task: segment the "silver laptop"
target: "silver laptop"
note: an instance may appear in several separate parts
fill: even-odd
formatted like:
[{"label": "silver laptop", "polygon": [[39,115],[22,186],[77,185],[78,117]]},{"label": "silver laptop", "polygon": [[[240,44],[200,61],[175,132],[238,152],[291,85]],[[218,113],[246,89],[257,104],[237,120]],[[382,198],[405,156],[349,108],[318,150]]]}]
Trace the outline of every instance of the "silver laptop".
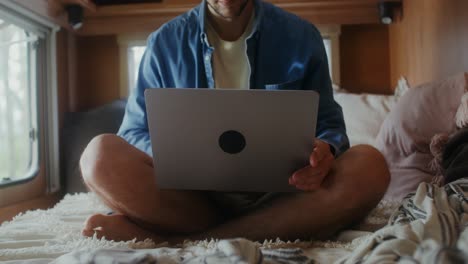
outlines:
[{"label": "silver laptop", "polygon": [[283,192],[296,191],[296,188],[288,184],[288,179],[297,170],[307,165],[313,148],[319,99],[318,93],[311,91],[224,90],[206,89],[146,89],[145,94],[148,120],[154,160],[157,185],[162,189],[236,191]]}]

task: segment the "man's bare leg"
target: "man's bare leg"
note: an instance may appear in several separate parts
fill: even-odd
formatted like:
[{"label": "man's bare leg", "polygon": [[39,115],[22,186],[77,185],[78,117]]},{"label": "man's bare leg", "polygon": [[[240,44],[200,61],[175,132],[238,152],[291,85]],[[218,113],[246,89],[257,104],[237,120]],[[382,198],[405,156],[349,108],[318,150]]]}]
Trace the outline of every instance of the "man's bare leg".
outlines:
[{"label": "man's bare leg", "polygon": [[[299,193],[274,200],[270,206],[198,234],[189,236],[190,239],[202,239],[211,237],[220,238],[245,237],[252,240],[274,239],[278,237],[285,240],[320,238],[328,238],[339,230],[347,227],[365,217],[378,203],[383,196],[389,183],[390,177],[386,163],[382,155],[376,150],[368,146],[357,146],[347,151],[336,161],[331,173],[325,180],[321,188],[316,191]],[[182,241],[188,237],[174,237],[174,242]]]},{"label": "man's bare leg", "polygon": [[[141,239],[142,233],[137,231],[142,227],[146,230],[158,231],[159,235],[174,233],[187,233],[200,232],[215,225],[218,221],[218,217],[212,205],[199,192],[181,191],[164,191],[157,188],[154,173],[152,159],[146,154],[137,149],[116,135],[101,135],[92,140],[85,150],[80,161],[80,165],[84,180],[89,189],[96,193],[116,214],[110,223],[104,215],[95,215],[89,218],[83,230],[83,235],[92,236],[96,227],[100,227],[102,233],[112,233],[105,237],[123,240],[137,238]],[[114,225],[117,221],[120,224]],[[125,233],[129,233],[126,237]]]},{"label": "man's bare leg", "polygon": [[[316,191],[290,195],[273,201],[271,205],[254,212],[201,232],[187,232],[192,234],[181,236],[172,236],[164,238],[176,244],[186,239],[194,239],[244,237],[254,240],[272,239],[278,237],[285,239],[309,238],[313,237],[317,238],[326,237],[341,229],[346,227],[362,218],[379,202],[387,187],[390,177],[386,163],[382,155],[372,147],[366,146],[357,146],[347,151],[337,160],[331,172],[320,189]],[[132,225],[138,237],[159,238],[158,233],[140,226],[131,223],[122,218],[111,216],[102,216],[96,221],[103,225],[110,223],[115,226],[121,226]],[[104,231],[101,235],[106,235]],[[112,233],[111,229],[107,230]]]}]

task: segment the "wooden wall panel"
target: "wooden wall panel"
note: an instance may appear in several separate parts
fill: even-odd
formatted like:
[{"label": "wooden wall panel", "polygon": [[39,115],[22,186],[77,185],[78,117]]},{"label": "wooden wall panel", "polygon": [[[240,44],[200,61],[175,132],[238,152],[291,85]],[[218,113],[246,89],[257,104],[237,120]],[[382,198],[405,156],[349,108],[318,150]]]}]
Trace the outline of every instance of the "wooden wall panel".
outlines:
[{"label": "wooden wall panel", "polygon": [[76,109],[77,104],[76,98],[77,100],[76,94],[78,90],[78,68],[77,39],[76,35],[69,31],[68,35],[68,69],[69,73],[68,78],[68,93],[67,91],[68,100],[67,98],[68,104],[67,111],[71,111]]},{"label": "wooden wall panel", "polygon": [[[87,10],[85,27],[80,31],[60,35],[59,59],[64,61],[59,62],[59,101],[61,120],[65,111],[80,111],[87,110],[119,98],[119,66],[119,55],[116,35],[127,32],[146,31],[150,32],[169,19],[200,3],[200,0],[171,0],[170,3],[101,7],[94,11]],[[344,87],[356,92],[367,92],[384,93],[388,92],[389,86],[386,82],[385,72],[382,61],[377,61],[375,54],[380,54],[385,48],[381,43],[380,36],[385,35],[385,30],[378,26],[374,27],[361,23],[373,23],[378,22],[376,4],[377,0],[267,0],[285,9],[295,13],[315,23],[358,24],[362,25],[345,26],[343,33],[342,56],[343,64],[340,70],[344,73],[343,80]],[[54,7],[58,1],[37,0],[33,3],[26,0],[14,0],[39,14],[47,17],[66,27],[66,16],[63,12],[54,17],[53,10],[60,10]],[[378,73],[369,75],[369,69],[377,69]],[[88,34],[94,36],[75,36],[75,34]],[[356,56],[360,57],[357,61]]]},{"label": "wooden wall panel", "polygon": [[60,30],[57,34],[57,85],[59,117],[60,128],[63,124],[64,113],[69,111],[69,77],[70,73],[69,60],[70,60],[69,55],[69,32],[65,30]]},{"label": "wooden wall panel", "polygon": [[5,221],[11,221],[13,217],[17,215],[18,213],[25,212],[29,210],[41,209],[45,210],[51,208],[62,199],[64,193],[54,193],[52,194],[42,195],[33,199],[28,200],[12,205],[5,207],[0,207],[0,225]]},{"label": "wooden wall panel", "polygon": [[341,87],[356,93],[364,93],[362,92],[381,94],[388,94],[392,93],[392,87],[390,83],[390,71],[388,27],[384,25],[373,24],[367,25],[348,25],[342,26],[342,31],[340,39],[340,43]]},{"label": "wooden wall panel", "polygon": [[116,36],[93,36],[91,37],[77,37],[77,86],[71,94],[71,111],[81,111],[90,109],[112,101],[119,98],[119,49]]},{"label": "wooden wall panel", "polygon": [[[341,86],[351,92],[362,93],[391,94],[393,89],[390,83],[390,72],[388,38],[388,27],[378,24],[370,25],[348,25],[342,27],[340,51],[341,59]],[[116,36],[82,36],[76,37],[77,52],[76,87],[70,87],[70,111],[85,111],[120,98],[119,86],[120,82],[119,59],[119,49]]]},{"label": "wooden wall panel", "polygon": [[407,78],[411,86],[447,77],[463,71],[468,71],[468,17],[466,13],[468,9],[468,0],[450,0],[446,1],[434,0],[408,0],[404,2],[402,21],[390,26],[390,42],[391,76],[392,84],[396,84],[399,77],[403,76]]}]

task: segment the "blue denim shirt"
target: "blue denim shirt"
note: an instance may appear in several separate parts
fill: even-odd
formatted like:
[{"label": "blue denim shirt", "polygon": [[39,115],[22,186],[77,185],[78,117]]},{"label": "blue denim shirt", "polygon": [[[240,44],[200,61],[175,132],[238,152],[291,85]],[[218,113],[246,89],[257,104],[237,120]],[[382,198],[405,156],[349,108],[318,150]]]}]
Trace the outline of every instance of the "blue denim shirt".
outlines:
[{"label": "blue denim shirt", "polygon": [[[341,107],[334,101],[326,54],[320,33],[314,26],[294,15],[261,0],[255,0],[255,22],[252,34],[247,39],[247,55],[251,66],[250,89],[282,90],[287,89],[314,90],[320,94],[319,110],[316,137],[330,144],[337,156],[350,147],[347,136]],[[163,25],[148,38],[147,48],[140,65],[136,88],[129,97],[125,115],[118,134],[134,146],[152,156],[144,95],[144,90],[150,88],[214,88],[215,83],[213,78],[212,57],[214,48],[209,45],[205,29],[205,18],[206,4],[204,0],[199,6]]]}]

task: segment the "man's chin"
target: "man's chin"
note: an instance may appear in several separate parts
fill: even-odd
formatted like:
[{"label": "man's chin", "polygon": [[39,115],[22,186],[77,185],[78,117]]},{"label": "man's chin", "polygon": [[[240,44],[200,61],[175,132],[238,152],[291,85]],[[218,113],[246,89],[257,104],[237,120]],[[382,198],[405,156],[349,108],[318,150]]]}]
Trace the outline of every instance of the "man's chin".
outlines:
[{"label": "man's chin", "polygon": [[239,13],[227,12],[220,12],[219,10],[215,10],[216,14],[226,20],[230,21],[235,20],[240,17],[240,15]]}]

